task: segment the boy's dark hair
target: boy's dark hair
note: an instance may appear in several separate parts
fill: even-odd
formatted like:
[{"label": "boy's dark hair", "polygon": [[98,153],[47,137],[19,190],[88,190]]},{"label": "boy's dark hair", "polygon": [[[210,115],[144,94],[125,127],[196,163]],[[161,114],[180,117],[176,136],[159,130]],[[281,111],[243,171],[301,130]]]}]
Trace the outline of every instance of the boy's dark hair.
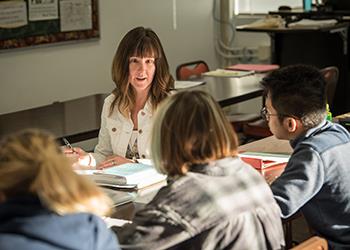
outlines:
[{"label": "boy's dark hair", "polygon": [[272,105],[276,110],[279,115],[280,122],[284,117],[289,116],[295,117],[300,119],[304,127],[309,128],[316,126],[325,118],[326,104],[326,83],[324,78],[318,69],[309,65],[298,64],[284,67],[278,70],[273,71],[263,79],[261,83],[265,91],[265,96],[269,95],[271,99]]}]

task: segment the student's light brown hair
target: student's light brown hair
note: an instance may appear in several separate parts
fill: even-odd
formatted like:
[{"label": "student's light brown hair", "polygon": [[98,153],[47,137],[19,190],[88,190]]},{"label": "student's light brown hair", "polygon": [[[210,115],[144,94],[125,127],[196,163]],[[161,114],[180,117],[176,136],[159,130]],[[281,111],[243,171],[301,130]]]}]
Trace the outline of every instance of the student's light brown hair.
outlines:
[{"label": "student's light brown hair", "polygon": [[159,38],[155,32],[149,28],[137,27],[128,32],[121,41],[114,57],[112,65],[112,78],[116,86],[113,93],[116,97],[111,106],[110,114],[116,106],[120,112],[126,117],[128,117],[128,112],[132,109],[135,102],[135,95],[132,87],[128,80],[129,74],[129,60],[131,56],[144,57],[155,57],[155,73],[149,94],[152,107],[155,109],[158,104],[168,95],[169,91],[173,89],[174,85],[174,80],[170,73],[168,62]]},{"label": "student's light brown hair", "polygon": [[26,195],[33,195],[38,197],[44,206],[54,212],[61,214],[80,212],[90,212],[99,215],[106,215],[110,210],[111,206],[111,202],[94,183],[85,177],[77,175],[74,171],[68,158],[62,153],[53,136],[46,132],[34,129],[28,129],[9,135],[0,142],[0,193],[5,199],[11,197]]},{"label": "student's light brown hair", "polygon": [[237,137],[231,125],[225,117],[219,106],[209,94],[201,91],[183,91],[169,97],[159,106],[155,115],[151,143],[151,153],[155,166],[159,172],[172,176],[179,175],[185,175],[190,169],[193,164],[205,164],[211,161],[230,156],[236,156],[238,144]]}]

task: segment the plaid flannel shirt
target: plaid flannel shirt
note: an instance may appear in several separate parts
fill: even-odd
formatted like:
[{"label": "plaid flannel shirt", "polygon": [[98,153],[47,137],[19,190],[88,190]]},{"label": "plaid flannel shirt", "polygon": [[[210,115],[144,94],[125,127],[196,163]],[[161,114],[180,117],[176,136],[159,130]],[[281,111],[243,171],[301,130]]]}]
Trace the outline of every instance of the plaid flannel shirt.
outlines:
[{"label": "plaid flannel shirt", "polygon": [[273,198],[271,190],[261,175],[254,169],[237,158],[226,158],[212,162],[207,165],[196,165],[192,167],[190,172],[183,176],[170,179],[168,185],[160,190],[153,200],[143,209],[136,213],[133,223],[118,230],[118,237],[122,248],[143,249],[263,249],[281,249],[284,244],[283,231],[280,216],[280,210]]}]

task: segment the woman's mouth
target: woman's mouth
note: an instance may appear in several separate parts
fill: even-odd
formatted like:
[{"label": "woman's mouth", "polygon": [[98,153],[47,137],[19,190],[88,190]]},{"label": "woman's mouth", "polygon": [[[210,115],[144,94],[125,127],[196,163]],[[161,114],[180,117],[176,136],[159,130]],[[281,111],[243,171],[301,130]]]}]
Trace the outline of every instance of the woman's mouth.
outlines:
[{"label": "woman's mouth", "polygon": [[148,79],[145,77],[136,77],[137,80],[142,81]]}]

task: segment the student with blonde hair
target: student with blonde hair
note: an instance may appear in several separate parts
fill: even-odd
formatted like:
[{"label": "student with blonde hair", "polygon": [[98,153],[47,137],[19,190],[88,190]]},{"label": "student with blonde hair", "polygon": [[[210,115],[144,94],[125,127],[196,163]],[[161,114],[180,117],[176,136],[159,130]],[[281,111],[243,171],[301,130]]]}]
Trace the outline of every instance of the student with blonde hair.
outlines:
[{"label": "student with blonde hair", "polygon": [[112,232],[108,230],[103,220],[95,215],[106,215],[110,210],[111,202],[94,183],[82,176],[77,175],[72,169],[69,159],[62,153],[53,136],[43,131],[31,129],[9,135],[0,142],[0,249],[4,250],[9,249],[97,249],[105,250],[110,249],[118,249],[118,245],[115,237]]},{"label": "student with blonde hair", "polygon": [[237,155],[237,138],[235,133],[216,102],[209,94],[199,91],[184,91],[169,97],[160,106],[155,115],[155,123],[152,131],[151,148],[152,159],[158,171],[169,176],[168,185],[162,188],[151,202],[144,208],[137,212],[132,223],[120,229],[115,228],[122,247],[141,249],[277,249],[283,248],[284,242],[282,224],[279,216],[280,210],[267,183],[257,171],[239,159]]}]

